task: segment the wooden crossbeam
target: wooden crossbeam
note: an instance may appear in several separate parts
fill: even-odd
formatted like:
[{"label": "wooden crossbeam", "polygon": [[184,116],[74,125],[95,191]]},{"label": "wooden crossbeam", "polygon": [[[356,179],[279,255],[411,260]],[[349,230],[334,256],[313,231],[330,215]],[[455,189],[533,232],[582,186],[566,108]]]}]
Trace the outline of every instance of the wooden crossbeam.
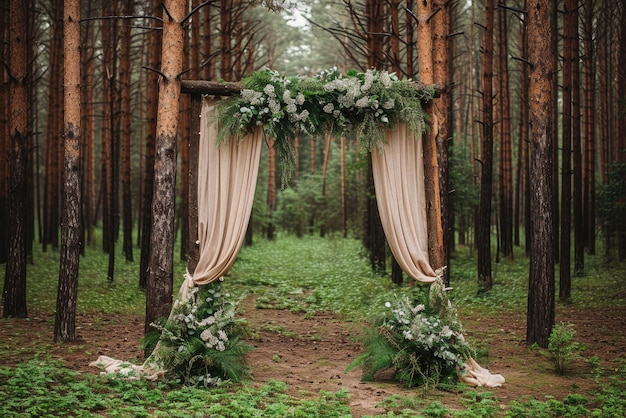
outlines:
[{"label": "wooden crossbeam", "polygon": [[[234,82],[222,82],[199,80],[181,80],[181,93],[190,94],[221,96],[232,96],[240,94],[243,87],[240,83]],[[423,90],[430,87],[434,88],[434,97],[437,98],[443,90],[443,86],[435,84],[429,85],[419,82],[414,82],[416,90]]]}]

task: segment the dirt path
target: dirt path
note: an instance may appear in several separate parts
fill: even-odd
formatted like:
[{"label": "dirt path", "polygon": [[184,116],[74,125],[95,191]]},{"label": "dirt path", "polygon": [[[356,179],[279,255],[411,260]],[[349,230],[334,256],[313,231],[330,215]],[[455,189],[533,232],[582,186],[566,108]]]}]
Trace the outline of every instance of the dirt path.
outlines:
[{"label": "dirt path", "polygon": [[[383,414],[384,410],[375,406],[392,394],[425,397],[423,407],[436,400],[451,408],[461,407],[461,394],[432,391],[425,395],[421,389],[408,390],[383,378],[373,382],[360,382],[360,368],[345,374],[346,368],[361,351],[356,338],[363,329],[358,324],[340,321],[331,313],[320,313],[307,320],[302,314],[282,310],[255,309],[253,299],[247,298],[241,307],[243,316],[247,319],[250,333],[248,342],[256,348],[248,354],[253,379],[250,384],[261,385],[272,379],[283,381],[289,385],[289,394],[300,399],[317,397],[320,390],[335,392],[344,388],[350,392],[350,403],[354,416]],[[468,338],[489,355],[480,359],[480,363],[495,373],[502,373],[508,381],[502,388],[489,389],[505,408],[511,400],[533,397],[542,400],[548,395],[560,399],[571,393],[586,395],[598,385],[589,377],[591,370],[586,362],[580,361],[572,366],[567,376],[557,376],[547,358],[525,344],[525,318],[504,315],[496,318],[474,318],[463,320]],[[99,373],[87,365],[101,354],[141,362],[142,353],[139,347],[143,332],[143,318],[132,316],[115,316],[110,319],[101,317],[80,315],[77,320],[79,339],[75,344],[51,344],[54,317],[51,313],[31,312],[31,318],[26,320],[0,319],[0,342],[4,355],[0,355],[0,366],[10,366],[31,359],[45,348],[45,353],[63,361],[68,368],[93,373]],[[560,308],[557,313],[557,321],[567,321],[574,324],[577,331],[576,340],[586,345],[585,357],[598,356],[604,369],[616,368],[623,365],[626,348],[626,309],[578,310],[570,308]]]}]

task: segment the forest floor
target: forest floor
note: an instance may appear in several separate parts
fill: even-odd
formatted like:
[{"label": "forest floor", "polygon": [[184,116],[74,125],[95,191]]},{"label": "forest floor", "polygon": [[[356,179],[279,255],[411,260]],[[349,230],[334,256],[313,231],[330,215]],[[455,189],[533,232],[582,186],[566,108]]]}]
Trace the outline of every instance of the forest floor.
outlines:
[{"label": "forest floor", "polygon": [[[334,392],[345,388],[350,394],[349,400],[354,417],[383,414],[385,409],[376,406],[391,395],[423,398],[425,406],[436,400],[450,409],[462,408],[462,394],[433,390],[407,389],[383,376],[372,382],[362,382],[359,367],[347,373],[346,368],[360,353],[358,337],[363,331],[362,324],[347,322],[331,312],[319,313],[310,318],[286,310],[256,309],[251,295],[240,305],[241,315],[247,319],[249,333],[248,342],[255,347],[248,355],[252,378],[250,385],[259,386],[273,379],[288,383],[290,395],[298,399],[318,397],[321,390]],[[525,345],[525,316],[507,314],[488,318],[475,317],[461,318],[470,341],[478,343],[489,356],[479,358],[479,363],[494,373],[501,374],[507,379],[503,387],[479,390],[491,391],[504,411],[512,400],[522,401],[532,398],[544,401],[549,397],[560,399],[572,393],[590,397],[598,385],[588,361],[579,359],[569,367],[565,376],[556,374],[550,360],[537,349]],[[42,353],[62,361],[67,368],[87,373],[100,373],[99,369],[87,366],[101,354],[141,363],[142,353],[140,345],[143,334],[143,318],[139,316],[114,316],[78,315],[78,341],[70,344],[53,344],[54,313],[50,312],[31,312],[29,319],[0,319],[0,353],[10,353],[10,357],[0,354],[0,367],[10,366],[27,361]],[[598,355],[602,370],[616,370],[624,365],[626,349],[626,308],[602,309],[575,309],[562,304],[557,310],[556,320],[575,324],[576,340],[586,346],[585,360]],[[600,382],[606,374],[600,373]]]}]

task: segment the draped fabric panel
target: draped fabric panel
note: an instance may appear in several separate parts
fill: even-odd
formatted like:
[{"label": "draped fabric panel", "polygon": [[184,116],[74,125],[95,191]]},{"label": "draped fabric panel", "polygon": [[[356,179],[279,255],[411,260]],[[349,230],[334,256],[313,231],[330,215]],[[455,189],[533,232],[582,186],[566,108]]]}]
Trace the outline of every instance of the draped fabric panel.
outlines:
[{"label": "draped fabric panel", "polygon": [[223,144],[217,144],[218,123],[207,123],[216,119],[209,114],[214,110],[205,99],[202,109],[202,117],[199,149],[198,182],[198,230],[200,249],[199,261],[193,274],[193,282],[197,285],[204,285],[219,279],[232,267],[243,242],[251,213],[258,172],[262,142],[262,128],[258,127],[255,131],[239,140],[232,138]]},{"label": "draped fabric panel", "polygon": [[430,265],[428,255],[428,236],[426,220],[426,207],[424,187],[424,171],[421,132],[415,133],[408,129],[406,124],[400,124],[386,131],[386,144],[381,152],[372,150],[372,167],[377,201],[384,232],[392,252],[401,267],[408,275],[421,282],[431,283],[437,279],[437,275]]}]

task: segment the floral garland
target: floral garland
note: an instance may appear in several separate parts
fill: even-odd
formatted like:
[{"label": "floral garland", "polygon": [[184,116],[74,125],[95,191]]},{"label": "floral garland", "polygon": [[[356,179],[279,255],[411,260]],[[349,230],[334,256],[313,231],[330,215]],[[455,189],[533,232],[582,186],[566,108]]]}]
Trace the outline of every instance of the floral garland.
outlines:
[{"label": "floral garland", "polygon": [[394,74],[386,71],[368,70],[364,73],[351,70],[344,76],[335,68],[321,72],[311,77],[288,77],[269,69],[253,73],[242,80],[243,89],[240,95],[221,102],[218,107],[220,126],[219,140],[223,141],[232,136],[240,136],[262,126],[266,135],[274,139],[277,152],[286,164],[286,170],[293,169],[295,156],[293,140],[299,134],[315,134],[329,131],[358,138],[364,151],[384,146],[385,130],[401,121],[407,123],[410,129],[417,131],[426,129],[426,116],[422,109],[422,103],[431,100],[435,93],[432,87],[417,89],[412,80],[401,80]]}]

